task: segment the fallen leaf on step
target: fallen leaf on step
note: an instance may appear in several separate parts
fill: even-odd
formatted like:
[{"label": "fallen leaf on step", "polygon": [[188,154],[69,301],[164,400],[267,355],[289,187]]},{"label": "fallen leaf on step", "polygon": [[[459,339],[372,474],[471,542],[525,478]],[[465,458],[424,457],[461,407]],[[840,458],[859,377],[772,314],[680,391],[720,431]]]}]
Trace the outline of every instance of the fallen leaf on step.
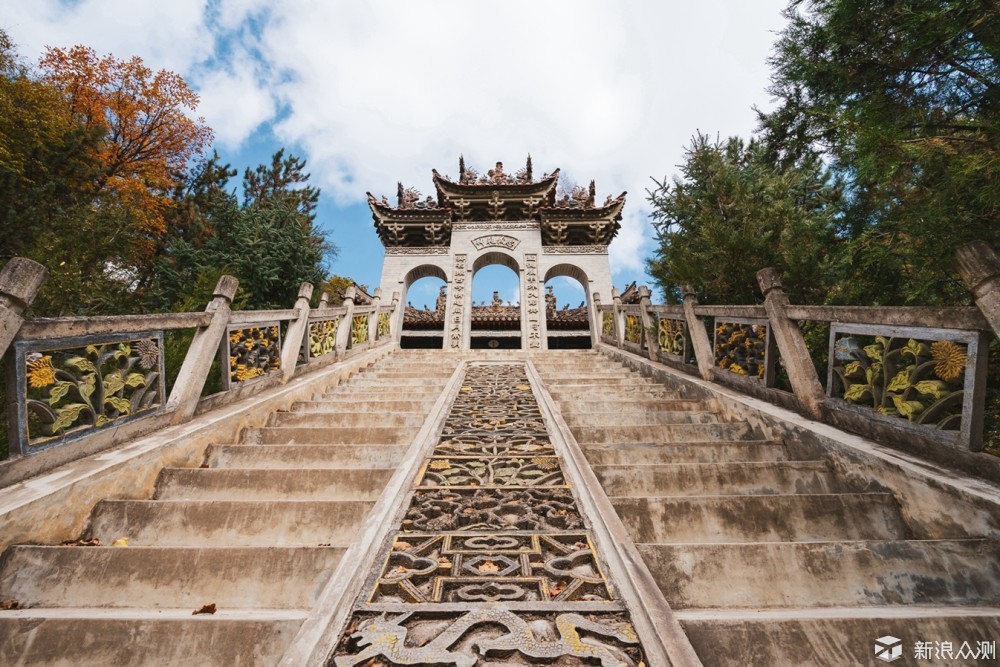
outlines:
[{"label": "fallen leaf on step", "polygon": [[549,592],[552,597],[556,597],[562,593],[566,588],[568,584],[561,582],[557,582],[552,584],[549,588]]},{"label": "fallen leaf on step", "polygon": [[127,537],[122,537],[113,541],[111,545],[113,547],[125,547],[129,546],[129,542]]},{"label": "fallen leaf on step", "polygon": [[203,606],[193,612],[192,611],[192,615],[207,614],[215,614],[217,610],[215,603],[210,603]]},{"label": "fallen leaf on step", "polygon": [[395,541],[392,546],[393,551],[404,551],[412,547],[410,543],[403,541]]},{"label": "fallen leaf on step", "polygon": [[8,599],[6,600],[0,600],[0,610],[16,610],[21,608],[21,604],[15,599]]},{"label": "fallen leaf on step", "polygon": [[61,543],[64,546],[101,546],[101,542],[98,538],[86,539],[81,538],[76,540],[68,540]]}]

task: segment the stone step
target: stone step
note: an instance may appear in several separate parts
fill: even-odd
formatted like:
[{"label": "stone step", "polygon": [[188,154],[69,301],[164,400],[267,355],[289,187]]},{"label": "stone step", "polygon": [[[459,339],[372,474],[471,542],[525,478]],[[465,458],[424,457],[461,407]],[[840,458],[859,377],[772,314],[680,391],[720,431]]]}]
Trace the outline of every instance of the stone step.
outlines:
[{"label": "stone step", "polygon": [[583,446],[586,456],[591,465],[648,465],[690,463],[715,463],[781,461],[788,459],[786,448],[782,442],[770,440],[743,440],[741,441],[729,441],[685,443],[619,443]]},{"label": "stone step", "polygon": [[627,404],[616,409],[614,405],[605,400],[581,400],[560,405],[560,410],[564,416],[579,414],[621,414],[626,411],[632,412],[681,411],[701,411],[709,409],[707,403],[702,401],[686,399],[659,399],[629,400]]},{"label": "stone step", "polygon": [[627,425],[603,427],[571,427],[571,431],[581,445],[601,444],[612,444],[628,442],[678,443],[728,441],[754,438],[752,430],[747,422],[728,422],[730,423],[661,425],[651,426],[633,426]]},{"label": "stone step", "polygon": [[635,411],[624,409],[619,412],[586,413],[580,413],[565,415],[565,420],[570,427],[614,427],[626,426],[646,429],[655,428],[664,425],[702,423],[719,423],[719,417],[714,412],[688,410],[674,411],[667,410],[648,412]]},{"label": "stone step", "polygon": [[911,537],[895,500],[889,493],[673,497],[651,498],[633,498],[611,497],[612,503],[635,542],[664,544],[746,542],[792,542],[854,540],[899,540]]},{"label": "stone step", "polygon": [[275,412],[271,414],[267,422],[267,426],[298,427],[365,427],[370,425],[374,420],[382,427],[420,427],[426,419],[426,412],[410,412],[396,411],[375,413],[364,406],[355,405],[354,412],[315,412],[311,413],[295,412]]},{"label": "stone step", "polygon": [[218,444],[207,447],[205,463],[210,468],[270,469],[299,469],[304,468],[327,469],[372,469],[395,468],[408,449],[408,445],[324,445],[316,444],[296,445]]},{"label": "stone step", "polygon": [[259,608],[310,609],[346,549],[333,547],[291,548],[269,547],[254,548],[234,547],[108,547],[14,546],[6,551],[0,571],[0,599],[14,599],[29,607],[93,607],[198,608],[208,602],[223,608]]},{"label": "stone step", "polygon": [[257,427],[244,429],[241,441],[247,444],[349,444],[378,443],[392,444],[409,443],[419,430],[418,427],[399,427],[360,426],[358,427]]},{"label": "stone step", "polygon": [[297,546],[316,547],[322,545],[347,548],[357,536],[357,532],[373,506],[374,501],[266,501],[102,500],[95,506],[86,536],[100,539],[102,544],[109,545],[118,538],[127,537],[130,546],[216,546],[251,547],[274,546],[286,547]]},{"label": "stone step", "polygon": [[383,369],[377,370],[371,373],[365,373],[361,377],[372,378],[372,377],[389,381],[399,379],[432,379],[442,382],[447,381],[454,369],[453,367],[449,369],[442,369],[441,365],[433,364],[428,364],[412,368],[408,368],[404,366],[397,369]]},{"label": "stone step", "polygon": [[426,415],[435,402],[435,398],[429,398],[425,400],[400,399],[387,397],[374,398],[363,401],[347,396],[331,397],[318,401],[299,401],[292,404],[289,409],[294,412],[328,412],[341,413],[346,410],[355,411],[375,412],[379,414],[389,414],[395,412],[421,412]]},{"label": "stone step", "polygon": [[993,607],[966,607],[950,608],[934,606],[930,607],[889,607],[817,609],[805,608],[774,610],[680,610],[674,613],[703,664],[722,667],[769,667],[775,665],[807,665],[819,667],[835,667],[883,664],[875,659],[875,639],[888,636],[902,639],[902,659],[896,665],[951,665],[996,664],[995,658],[984,660],[914,660],[919,642],[928,643],[950,641],[957,652],[966,641],[970,648],[976,648],[978,642],[995,643],[1000,633],[1000,609]]},{"label": "stone step", "polygon": [[772,494],[828,494],[842,490],[825,461],[783,461],[779,462],[698,463],[691,464],[594,466],[594,470],[607,495],[624,497],[665,496],[757,495]]},{"label": "stone step", "polygon": [[305,612],[281,610],[221,610],[214,615],[191,616],[193,609],[164,610],[124,609],[60,609],[7,610],[0,615],[0,664],[9,665],[96,667],[119,665],[158,667],[165,665],[198,665],[202,667],[224,667],[277,664],[305,618]]},{"label": "stone step", "polygon": [[900,605],[959,605],[963,604],[1000,605],[1000,544],[989,540],[936,540],[928,541],[887,541],[741,544],[639,545],[639,551],[672,608],[709,607],[735,608]]},{"label": "stone step", "polygon": [[393,400],[435,399],[440,395],[443,388],[421,386],[403,389],[391,387],[384,387],[380,389],[367,387],[363,388],[351,387],[344,385],[339,385],[327,392],[315,395],[314,400],[334,399],[343,397],[347,397],[359,403],[374,399]]},{"label": "stone step", "polygon": [[681,398],[675,391],[662,386],[650,385],[636,385],[605,387],[598,385],[548,385],[550,393],[554,399],[562,404],[575,402],[579,400],[591,400],[600,399],[607,405],[627,405],[634,400],[673,400]]},{"label": "stone step", "polygon": [[409,378],[395,379],[388,383],[383,379],[375,377],[359,377],[344,385],[349,387],[361,389],[366,388],[377,387],[385,389],[392,389],[405,390],[411,388],[442,388],[446,383],[446,378]]},{"label": "stone step", "polygon": [[568,385],[629,386],[656,386],[650,379],[640,376],[624,375],[620,372],[592,373],[588,371],[574,374],[556,375],[550,375],[544,378],[544,382],[551,388],[560,388]]},{"label": "stone step", "polygon": [[164,468],[161,472],[156,485],[155,498],[165,500],[276,500],[375,501],[392,475],[393,470],[313,470],[309,469],[268,470]]}]

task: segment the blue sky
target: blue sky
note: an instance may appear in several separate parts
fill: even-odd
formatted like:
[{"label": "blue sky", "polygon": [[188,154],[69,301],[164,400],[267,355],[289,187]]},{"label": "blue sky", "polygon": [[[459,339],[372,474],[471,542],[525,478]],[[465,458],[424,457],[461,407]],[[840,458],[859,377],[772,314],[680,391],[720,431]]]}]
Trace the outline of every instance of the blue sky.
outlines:
[{"label": "blue sky", "polygon": [[[380,0],[372,2],[317,0],[0,0],[0,22],[26,60],[35,60],[46,45],[66,47],[81,43],[123,59],[137,54],[152,68],[180,72],[202,97],[198,112],[216,132],[215,149],[237,169],[257,165],[282,146],[307,160],[313,183],[323,190],[317,221],[341,250],[329,269],[373,287],[378,284],[383,256],[365,200],[365,191],[393,196],[398,179],[426,194],[432,191],[431,169],[456,175],[458,154],[481,171],[498,161],[519,167],[530,152],[537,173],[560,168],[568,181],[584,184],[595,178],[599,199],[628,190],[622,230],[610,251],[615,286],[647,281],[642,262],[654,249],[645,192],[655,178],[675,175],[686,145],[695,131],[748,136],[755,126],[754,106],[769,107],[767,59],[787,0],[544,0],[487,3],[462,0]],[[476,276],[472,298],[486,301],[497,288],[505,299],[513,292],[513,276],[498,268]],[[559,300],[578,305],[580,292],[559,285]],[[437,294],[434,285],[410,292],[416,304]]]}]

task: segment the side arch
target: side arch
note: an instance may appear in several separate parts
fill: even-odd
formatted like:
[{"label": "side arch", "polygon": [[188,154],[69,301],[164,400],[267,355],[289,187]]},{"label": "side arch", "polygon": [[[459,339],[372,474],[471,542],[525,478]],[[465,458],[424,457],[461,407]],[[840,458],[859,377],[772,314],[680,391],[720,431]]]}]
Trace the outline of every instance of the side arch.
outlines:
[{"label": "side arch", "polygon": [[407,290],[413,283],[422,278],[429,277],[436,277],[448,283],[447,274],[441,266],[434,264],[422,264],[411,269],[404,275],[403,282]]},{"label": "side arch", "polygon": [[589,302],[590,299],[588,286],[589,284],[588,278],[583,269],[576,265],[567,263],[563,263],[552,266],[546,273],[542,282],[547,283],[551,278],[564,276],[575,279],[583,288]]}]

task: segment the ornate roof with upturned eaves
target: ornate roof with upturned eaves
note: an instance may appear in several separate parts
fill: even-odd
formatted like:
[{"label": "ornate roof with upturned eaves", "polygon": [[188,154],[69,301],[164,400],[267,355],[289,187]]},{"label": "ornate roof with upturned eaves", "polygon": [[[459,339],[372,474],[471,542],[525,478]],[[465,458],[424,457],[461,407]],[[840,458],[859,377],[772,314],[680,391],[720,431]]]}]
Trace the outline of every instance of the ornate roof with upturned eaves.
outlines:
[{"label": "ornate roof with upturned eaves", "polygon": [[472,222],[514,223],[537,222],[542,230],[542,245],[608,245],[619,229],[626,192],[615,198],[608,196],[603,205],[597,206],[595,182],[591,181],[588,189],[580,186],[558,198],[559,169],[535,179],[530,155],[524,168],[510,174],[500,162],[483,174],[465,164],[464,157],[459,158],[459,178],[455,180],[432,169],[433,181],[437,196],[423,197],[416,189],[397,184],[396,207],[392,206],[386,197],[377,198],[368,192],[369,203],[379,237],[386,247],[448,247],[453,224]]}]

